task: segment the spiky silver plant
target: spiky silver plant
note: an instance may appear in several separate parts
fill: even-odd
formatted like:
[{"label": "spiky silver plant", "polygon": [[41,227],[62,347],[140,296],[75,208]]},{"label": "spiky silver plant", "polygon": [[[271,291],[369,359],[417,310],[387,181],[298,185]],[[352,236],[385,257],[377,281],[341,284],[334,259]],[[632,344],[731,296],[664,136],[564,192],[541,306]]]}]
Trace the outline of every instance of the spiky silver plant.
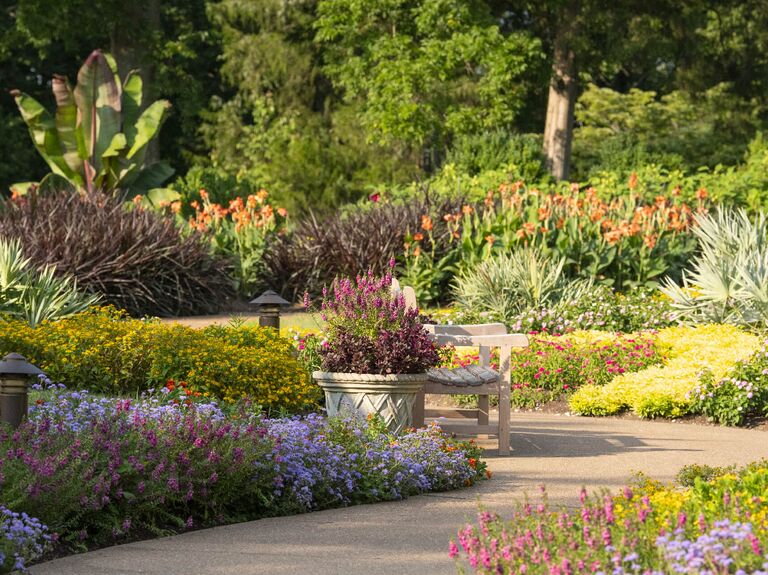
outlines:
[{"label": "spiky silver plant", "polygon": [[693,229],[699,243],[700,253],[692,260],[690,269],[683,276],[683,286],[678,286],[667,277],[659,289],[672,300],[676,313],[680,319],[696,322],[712,322],[742,325],[768,324],[768,222],[762,212],[751,218],[745,210],[722,209],[714,214],[706,214],[697,217],[697,224]]}]

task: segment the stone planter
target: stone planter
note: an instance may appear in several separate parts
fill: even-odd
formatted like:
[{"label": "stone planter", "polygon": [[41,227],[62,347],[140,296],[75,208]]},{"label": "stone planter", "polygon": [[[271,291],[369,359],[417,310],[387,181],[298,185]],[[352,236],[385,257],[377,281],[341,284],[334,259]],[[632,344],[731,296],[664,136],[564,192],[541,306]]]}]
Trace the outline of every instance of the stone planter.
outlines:
[{"label": "stone planter", "polygon": [[412,411],[417,395],[427,380],[427,374],[393,374],[387,375],[346,373],[314,371],[313,378],[325,392],[326,408],[329,416],[345,413],[355,413],[362,416],[373,414],[380,416],[392,433],[400,433],[412,425]]}]

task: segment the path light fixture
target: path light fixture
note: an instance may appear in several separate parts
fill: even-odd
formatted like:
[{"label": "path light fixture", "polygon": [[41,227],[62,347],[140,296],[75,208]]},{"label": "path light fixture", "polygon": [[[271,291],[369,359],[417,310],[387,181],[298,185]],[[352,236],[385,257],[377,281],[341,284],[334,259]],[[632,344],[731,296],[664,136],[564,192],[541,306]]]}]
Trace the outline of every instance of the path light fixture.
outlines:
[{"label": "path light fixture", "polygon": [[22,355],[15,353],[9,353],[0,362],[0,422],[9,424],[16,429],[28,412],[28,383],[30,378],[45,373],[34,365],[28,362]]},{"label": "path light fixture", "polygon": [[271,327],[280,330],[280,312],[282,307],[288,306],[291,304],[273,291],[269,289],[249,303],[258,306],[259,320],[259,325],[263,327]]}]

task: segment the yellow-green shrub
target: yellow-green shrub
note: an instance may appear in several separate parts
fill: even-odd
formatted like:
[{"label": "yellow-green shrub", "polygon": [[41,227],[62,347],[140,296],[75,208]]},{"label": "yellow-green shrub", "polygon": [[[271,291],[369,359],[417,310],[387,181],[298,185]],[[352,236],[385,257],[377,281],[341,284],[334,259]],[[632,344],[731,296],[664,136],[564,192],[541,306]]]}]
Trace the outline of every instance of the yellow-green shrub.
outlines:
[{"label": "yellow-green shrub", "polygon": [[186,381],[193,390],[208,393],[221,399],[235,400],[246,396],[268,409],[298,411],[318,402],[318,392],[297,360],[290,340],[281,337],[273,330],[257,327],[210,327],[199,330],[176,324],[171,325],[152,320],[131,319],[111,308],[101,308],[56,322],[47,322],[34,329],[18,321],[0,321],[0,353],[18,351],[42,368],[53,380],[71,386],[109,393],[133,393],[164,384],[166,380]]},{"label": "yellow-green shrub", "polygon": [[622,374],[604,386],[587,385],[578,390],[570,399],[570,406],[573,411],[586,415],[611,415],[629,409],[642,417],[679,417],[689,412],[691,404],[685,395],[698,384],[698,372],[706,368],[710,369],[717,378],[721,378],[737,361],[748,358],[758,347],[758,338],[733,326],[717,325],[705,325],[696,327],[674,327],[660,330],[656,339],[657,343],[667,350],[665,363],[636,372]]}]

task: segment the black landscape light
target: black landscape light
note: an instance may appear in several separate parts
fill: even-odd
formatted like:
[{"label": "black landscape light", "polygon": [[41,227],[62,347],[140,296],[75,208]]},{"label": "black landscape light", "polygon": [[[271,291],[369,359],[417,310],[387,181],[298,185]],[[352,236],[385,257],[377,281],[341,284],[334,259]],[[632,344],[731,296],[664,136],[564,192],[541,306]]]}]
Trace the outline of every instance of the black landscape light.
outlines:
[{"label": "black landscape light", "polygon": [[45,373],[34,365],[28,362],[22,355],[15,353],[9,353],[0,362],[0,422],[9,424],[16,429],[24,418],[27,414],[28,406],[28,383],[30,378]]},{"label": "black landscape light", "polygon": [[263,327],[271,327],[280,330],[280,312],[282,307],[288,306],[291,304],[273,291],[269,289],[249,303],[258,306],[259,320],[259,325]]}]

